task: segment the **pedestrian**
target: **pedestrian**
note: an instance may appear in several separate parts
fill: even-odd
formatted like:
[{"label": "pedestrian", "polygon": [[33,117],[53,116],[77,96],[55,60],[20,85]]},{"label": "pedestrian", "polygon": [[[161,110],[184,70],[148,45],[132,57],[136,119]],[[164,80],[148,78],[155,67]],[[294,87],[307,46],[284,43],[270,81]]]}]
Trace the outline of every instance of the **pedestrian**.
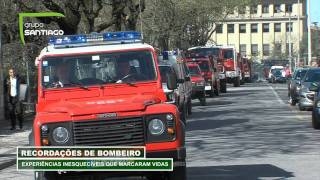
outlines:
[{"label": "pedestrian", "polygon": [[15,130],[16,128],[16,120],[18,120],[20,129],[24,128],[23,127],[23,120],[22,116],[21,103],[19,98],[20,92],[20,79],[18,75],[15,72],[14,68],[10,68],[8,72],[9,74],[7,78],[6,78],[4,82],[4,86],[5,100],[11,122],[11,130]]}]

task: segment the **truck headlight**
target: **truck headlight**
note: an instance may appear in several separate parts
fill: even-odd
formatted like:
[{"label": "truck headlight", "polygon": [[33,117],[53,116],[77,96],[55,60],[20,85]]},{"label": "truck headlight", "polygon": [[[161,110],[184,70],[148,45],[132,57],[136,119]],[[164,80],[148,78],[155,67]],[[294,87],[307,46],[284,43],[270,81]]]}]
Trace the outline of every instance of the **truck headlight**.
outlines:
[{"label": "truck headlight", "polygon": [[165,127],[164,122],[163,124],[162,120],[158,119],[153,119],[149,121],[149,125],[148,126],[149,132],[153,135],[160,135],[164,133]]},{"label": "truck headlight", "polygon": [[65,143],[69,140],[70,136],[68,130],[66,128],[62,127],[57,127],[53,130],[52,135],[52,137],[54,141],[60,144],[64,144]]}]

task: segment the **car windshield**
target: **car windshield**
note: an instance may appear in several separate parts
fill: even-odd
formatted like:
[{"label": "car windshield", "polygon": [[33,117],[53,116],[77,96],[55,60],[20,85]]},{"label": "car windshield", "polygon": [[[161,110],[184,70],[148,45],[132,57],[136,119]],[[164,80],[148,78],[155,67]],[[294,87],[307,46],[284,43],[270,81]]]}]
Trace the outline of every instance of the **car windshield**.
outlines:
[{"label": "car windshield", "polygon": [[282,76],[282,70],[275,70],[274,73],[274,75],[278,77],[278,76]]},{"label": "car windshield", "polygon": [[169,66],[159,66],[160,74],[161,78],[161,82],[163,83],[167,83],[167,76],[170,74],[174,74],[173,69]]},{"label": "car windshield", "polygon": [[196,57],[208,57],[209,55],[216,56],[218,57],[219,55],[219,48],[198,48],[196,49],[188,50],[187,55],[187,57],[191,58]]},{"label": "car windshield", "polygon": [[305,82],[319,82],[320,80],[320,71],[311,71],[311,72],[307,74],[305,78]]},{"label": "car windshield", "polygon": [[190,74],[194,76],[198,76],[202,74],[201,73],[200,70],[198,66],[188,66],[189,68]]},{"label": "car windshield", "polygon": [[296,81],[298,79],[302,79],[305,75],[307,71],[308,70],[298,70],[296,76],[295,77]]},{"label": "car windshield", "polygon": [[155,80],[156,78],[156,73],[152,53],[148,51],[133,51],[129,52],[123,52],[76,56],[54,57],[49,57],[42,60],[42,83],[44,88],[56,88],[81,86],[98,85],[109,83],[132,83]]}]

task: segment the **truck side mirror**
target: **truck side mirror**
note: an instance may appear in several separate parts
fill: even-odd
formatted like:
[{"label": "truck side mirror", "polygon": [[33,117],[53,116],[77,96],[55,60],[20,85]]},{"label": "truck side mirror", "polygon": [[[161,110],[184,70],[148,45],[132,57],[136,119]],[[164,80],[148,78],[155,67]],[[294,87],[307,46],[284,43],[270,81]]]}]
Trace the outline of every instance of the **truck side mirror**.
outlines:
[{"label": "truck side mirror", "polygon": [[175,76],[172,74],[167,74],[167,87],[169,90],[173,90],[177,88],[177,80],[176,76]]},{"label": "truck side mirror", "polygon": [[191,81],[191,80],[190,76],[186,76],[185,79],[185,81]]},{"label": "truck side mirror", "polygon": [[310,87],[309,90],[314,92],[318,92],[319,88],[319,84],[315,82],[313,82]]}]

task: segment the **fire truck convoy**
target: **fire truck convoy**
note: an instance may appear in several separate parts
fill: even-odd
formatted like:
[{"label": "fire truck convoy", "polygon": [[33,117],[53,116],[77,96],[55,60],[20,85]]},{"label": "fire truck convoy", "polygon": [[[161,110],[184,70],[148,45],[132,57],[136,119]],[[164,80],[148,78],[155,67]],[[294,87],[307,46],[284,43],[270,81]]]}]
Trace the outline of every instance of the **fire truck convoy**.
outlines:
[{"label": "fire truck convoy", "polygon": [[190,48],[188,49],[187,54],[192,54],[192,56],[203,56],[207,57],[210,56],[214,56],[217,60],[219,76],[220,86],[220,92],[224,92],[223,93],[227,92],[227,88],[226,84],[228,83],[232,83],[235,87],[239,87],[242,80],[242,79],[246,79],[249,82],[251,78],[251,66],[247,58],[240,58],[242,57],[237,54],[235,47],[231,46],[205,46],[201,47],[196,47]]},{"label": "fire truck convoy", "polygon": [[[36,146],[146,146],[147,157],[158,158],[174,158],[174,168],[172,172],[140,172],[134,175],[143,175],[150,179],[186,180],[186,172],[185,125],[181,121],[178,109],[175,105],[166,103],[166,96],[163,90],[158,66],[157,55],[153,47],[142,42],[140,32],[108,32],[100,34],[78,35],[55,37],[51,38],[47,47],[42,50],[36,61],[38,68],[38,94],[37,111],[32,132],[29,137],[30,144]],[[129,172],[53,172],[35,172],[35,179],[58,179],[70,176],[80,178],[102,179],[106,177],[132,174]],[[177,83],[174,76],[167,76],[167,89],[176,89]]]}]

